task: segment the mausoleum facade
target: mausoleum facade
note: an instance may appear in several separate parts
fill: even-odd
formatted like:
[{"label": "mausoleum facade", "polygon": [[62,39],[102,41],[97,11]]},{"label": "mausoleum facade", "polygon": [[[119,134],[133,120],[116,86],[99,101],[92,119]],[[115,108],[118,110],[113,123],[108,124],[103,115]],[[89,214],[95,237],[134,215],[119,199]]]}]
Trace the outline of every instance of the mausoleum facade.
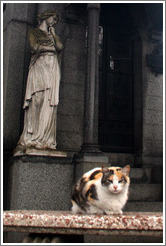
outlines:
[{"label": "mausoleum facade", "polygon": [[[83,173],[95,167],[104,165],[121,166],[130,165],[132,170],[131,179],[134,191],[131,195],[127,211],[151,211],[153,206],[154,211],[162,211],[163,127],[163,15],[163,3],[110,3],[78,3],[37,3],[33,3],[4,3],[3,18],[3,109],[4,189],[4,210],[14,209],[41,210],[69,210],[71,206],[71,190],[74,183]],[[13,152],[22,133],[24,122],[24,114],[23,105],[31,55],[27,32],[37,26],[37,15],[46,10],[54,10],[59,16],[59,21],[56,27],[56,31],[61,40],[63,47],[61,62],[61,77],[59,91],[59,103],[57,109],[57,127],[56,131],[57,151],[65,152],[68,156],[36,155],[27,155],[13,156]]]}]

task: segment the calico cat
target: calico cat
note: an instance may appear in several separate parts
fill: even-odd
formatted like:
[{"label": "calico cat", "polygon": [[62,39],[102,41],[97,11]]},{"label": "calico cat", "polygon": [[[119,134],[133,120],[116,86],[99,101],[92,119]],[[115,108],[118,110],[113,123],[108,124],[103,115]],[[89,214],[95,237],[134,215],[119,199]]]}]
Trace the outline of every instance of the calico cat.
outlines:
[{"label": "calico cat", "polygon": [[73,189],[72,198],[72,212],[75,213],[100,214],[122,214],[122,209],[126,203],[128,198],[128,192],[130,181],[129,174],[130,170],[130,166],[128,165],[122,168],[120,167],[109,167],[95,168],[89,171],[83,175],[75,185]]}]

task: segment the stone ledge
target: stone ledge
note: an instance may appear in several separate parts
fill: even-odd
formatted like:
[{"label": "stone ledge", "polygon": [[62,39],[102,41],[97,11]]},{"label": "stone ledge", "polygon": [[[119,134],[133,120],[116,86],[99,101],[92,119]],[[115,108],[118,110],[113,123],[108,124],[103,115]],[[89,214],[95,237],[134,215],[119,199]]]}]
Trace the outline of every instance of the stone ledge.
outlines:
[{"label": "stone ledge", "polygon": [[14,151],[14,156],[32,155],[35,156],[46,156],[61,157],[67,157],[67,153],[63,151],[58,151],[55,149],[40,149],[30,148],[22,149],[16,148]]},{"label": "stone ledge", "polygon": [[3,216],[3,226],[4,231],[10,231],[38,233],[47,233],[68,234],[89,235],[87,234],[106,235],[138,235],[142,236],[146,235],[162,237],[163,233],[163,214],[159,212],[154,213],[148,212],[126,212],[122,215],[95,215],[77,214],[73,214],[67,211],[42,211],[20,210],[12,210],[10,211],[4,211]]}]

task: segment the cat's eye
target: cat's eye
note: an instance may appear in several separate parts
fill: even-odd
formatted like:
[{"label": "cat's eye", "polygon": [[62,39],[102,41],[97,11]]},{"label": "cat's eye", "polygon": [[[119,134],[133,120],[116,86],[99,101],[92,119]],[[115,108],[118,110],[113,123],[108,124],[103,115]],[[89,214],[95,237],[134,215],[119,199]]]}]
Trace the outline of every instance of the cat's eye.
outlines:
[{"label": "cat's eye", "polygon": [[118,181],[118,183],[122,183],[123,181],[123,179],[122,179]]},{"label": "cat's eye", "polygon": [[113,183],[113,181],[108,179],[107,178],[107,182],[112,183]]}]

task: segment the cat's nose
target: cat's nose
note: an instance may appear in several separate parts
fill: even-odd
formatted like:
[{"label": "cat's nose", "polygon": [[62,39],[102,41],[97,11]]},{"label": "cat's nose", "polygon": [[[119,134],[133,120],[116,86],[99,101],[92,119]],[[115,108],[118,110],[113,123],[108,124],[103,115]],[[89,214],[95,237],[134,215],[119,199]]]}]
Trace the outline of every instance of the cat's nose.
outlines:
[{"label": "cat's nose", "polygon": [[115,185],[112,187],[116,190],[118,187]]}]

